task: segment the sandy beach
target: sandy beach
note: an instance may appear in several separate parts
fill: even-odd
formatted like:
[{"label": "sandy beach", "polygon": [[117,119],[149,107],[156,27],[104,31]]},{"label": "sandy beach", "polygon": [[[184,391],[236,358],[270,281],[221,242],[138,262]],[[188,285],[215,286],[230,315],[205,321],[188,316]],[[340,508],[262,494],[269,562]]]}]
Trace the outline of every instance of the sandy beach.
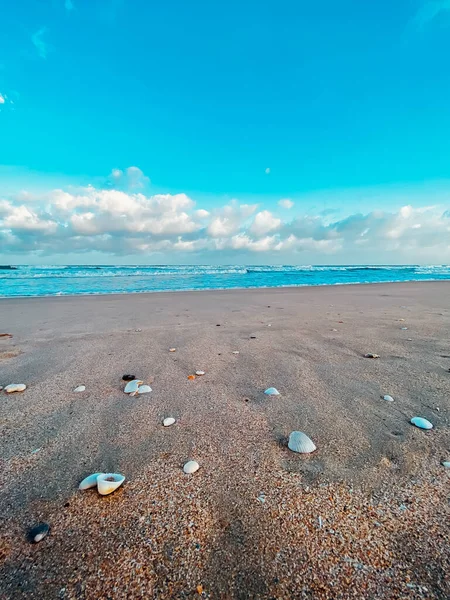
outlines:
[{"label": "sandy beach", "polygon": [[[0,599],[77,599],[202,598],[221,599],[442,599],[450,597],[449,471],[441,463],[450,459],[450,281],[286,289],[169,293],[0,300],[0,331],[14,337],[0,337],[0,385],[26,383],[27,391],[10,395],[0,391]],[[123,472],[126,483],[110,496],[101,497],[96,490],[78,491],[78,483],[91,472]],[[307,432],[318,448],[312,455],[299,455],[287,449],[287,437],[292,430]],[[122,375],[130,372],[152,386],[152,393],[134,397],[124,394]],[[50,534],[38,545],[27,542],[27,529],[42,521],[51,525]],[[417,415],[433,422],[432,431],[419,430],[408,422]],[[183,464],[193,458],[201,465],[194,475],[183,474]],[[273,385],[281,396],[267,397],[263,391]],[[167,429],[160,422],[169,415],[177,421]],[[200,369],[207,374],[192,381],[187,376]],[[73,393],[78,385],[86,385],[86,392]],[[370,352],[380,355],[376,360],[363,357]],[[395,402],[382,400],[389,393]]]}]

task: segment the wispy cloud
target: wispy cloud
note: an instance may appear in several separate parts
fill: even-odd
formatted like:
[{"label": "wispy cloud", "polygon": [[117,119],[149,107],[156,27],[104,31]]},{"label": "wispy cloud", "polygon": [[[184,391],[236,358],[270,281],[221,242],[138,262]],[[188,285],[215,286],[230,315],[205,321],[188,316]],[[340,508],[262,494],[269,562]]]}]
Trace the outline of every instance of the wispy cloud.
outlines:
[{"label": "wispy cloud", "polygon": [[49,46],[42,38],[48,31],[47,27],[42,27],[36,32],[31,36],[31,40],[37,51],[39,56],[44,59],[46,58],[49,50]]},{"label": "wispy cloud", "polygon": [[65,9],[70,12],[71,11],[75,8],[73,3],[72,0],[65,0]]},{"label": "wispy cloud", "polygon": [[450,0],[431,0],[426,2],[419,8],[412,21],[414,25],[418,30],[422,31],[434,21],[445,14],[450,12]]}]

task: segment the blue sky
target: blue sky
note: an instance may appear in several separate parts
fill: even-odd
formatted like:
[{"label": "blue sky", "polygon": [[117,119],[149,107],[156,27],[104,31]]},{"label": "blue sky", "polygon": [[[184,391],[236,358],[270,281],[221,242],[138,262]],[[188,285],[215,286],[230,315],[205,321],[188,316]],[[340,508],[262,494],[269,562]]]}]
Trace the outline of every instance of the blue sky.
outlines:
[{"label": "blue sky", "polygon": [[[450,99],[450,0],[380,0],[373,2],[324,0],[314,3],[301,0],[207,2],[203,0],[154,2],[139,0],[19,0],[3,8],[0,23],[0,254],[2,262],[88,262],[100,254],[102,262],[117,262],[117,256],[145,262],[198,262],[227,260],[251,262],[354,262],[355,250],[364,262],[380,262],[380,242],[386,241],[381,258],[390,262],[450,262]],[[344,221],[350,219],[365,226],[344,240],[339,237]],[[412,206],[411,221],[398,229],[402,206]],[[62,209],[57,189],[76,198]],[[439,234],[434,245],[422,233],[431,228]],[[115,193],[121,193],[120,214],[113,208]],[[160,199],[187,196],[186,204]],[[136,228],[119,226],[134,221],[141,223]],[[306,225],[314,218],[314,232]],[[97,227],[81,227],[88,220]],[[229,226],[214,227],[225,219]]]}]

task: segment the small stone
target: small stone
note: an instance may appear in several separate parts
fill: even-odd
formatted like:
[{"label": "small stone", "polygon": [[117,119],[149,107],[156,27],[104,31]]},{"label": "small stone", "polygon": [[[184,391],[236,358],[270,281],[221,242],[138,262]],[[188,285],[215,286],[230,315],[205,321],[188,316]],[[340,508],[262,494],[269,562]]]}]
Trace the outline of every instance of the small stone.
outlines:
[{"label": "small stone", "polygon": [[196,376],[195,378],[195,375],[188,375],[188,380],[195,380]]},{"label": "small stone", "polygon": [[196,590],[199,595],[203,593],[203,586],[201,585],[197,585]]},{"label": "small stone", "polygon": [[238,351],[232,351],[233,354],[237,355],[241,352]]},{"label": "small stone", "polygon": [[194,373],[198,376],[202,376],[205,375],[205,371],[199,370],[198,370]]},{"label": "small stone", "polygon": [[168,427],[172,425],[176,422],[175,418],[171,417],[168,417],[163,420],[163,425],[164,427]]},{"label": "small stone", "polygon": [[379,355],[374,353],[368,353],[364,355],[366,358],[377,359],[379,358]]},{"label": "small stone", "polygon": [[86,389],[87,388],[83,385],[81,385],[79,386],[74,389],[74,392],[84,392]]},{"label": "small stone", "polygon": [[222,326],[220,324],[216,324],[217,327]]},{"label": "small stone", "polygon": [[433,428],[433,424],[431,422],[424,418],[420,417],[413,417],[410,422],[417,427],[421,429],[428,430],[432,429]]},{"label": "small stone", "polygon": [[4,389],[5,392],[8,393],[22,392],[26,389],[26,385],[24,384],[8,384]]},{"label": "small stone", "polygon": [[196,461],[192,460],[193,461],[189,461],[184,465],[183,469],[184,473],[188,474],[192,474],[196,472],[200,468],[198,463]]},{"label": "small stone", "polygon": [[444,461],[441,463],[446,469],[450,469],[450,461]]},{"label": "small stone", "polygon": [[385,401],[392,402],[394,401],[394,398],[392,396],[388,395],[384,395],[383,398]]},{"label": "small stone", "polygon": [[126,374],[122,376],[122,380],[127,381],[132,381],[136,379],[136,375],[130,374]]},{"label": "small stone", "polygon": [[250,339],[256,339],[256,336],[250,336]]},{"label": "small stone", "polygon": [[49,524],[44,523],[40,523],[33,527],[28,533],[28,538],[31,543],[37,543],[44,539],[48,535],[50,528]]},{"label": "small stone", "polygon": [[176,352],[176,348],[171,348],[170,347],[169,352],[174,353],[172,352]]},{"label": "small stone", "polygon": [[407,327],[401,327],[401,330],[406,330],[409,328]]},{"label": "small stone", "polygon": [[138,332],[142,332],[142,329],[139,328],[134,331]]}]

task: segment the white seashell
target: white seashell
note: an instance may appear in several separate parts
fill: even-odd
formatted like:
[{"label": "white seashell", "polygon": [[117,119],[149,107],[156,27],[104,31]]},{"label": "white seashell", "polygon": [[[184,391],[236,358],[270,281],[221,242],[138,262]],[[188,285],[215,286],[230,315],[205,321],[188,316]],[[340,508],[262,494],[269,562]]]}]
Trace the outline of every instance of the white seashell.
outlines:
[{"label": "white seashell", "polygon": [[421,417],[413,417],[410,422],[417,427],[421,429],[429,430],[433,428],[433,424],[426,419]]},{"label": "white seashell", "polygon": [[289,435],[288,448],[291,450],[298,453],[311,453],[315,451],[316,447],[312,440],[304,433],[299,431],[294,431]]},{"label": "white seashell", "polygon": [[237,355],[241,352],[238,351],[232,351],[233,354]]},{"label": "white seashell", "polygon": [[172,425],[176,422],[175,418],[171,417],[168,417],[163,420],[163,425],[164,427],[168,427]]},{"label": "white seashell", "polygon": [[148,385],[140,385],[138,389],[138,393],[140,394],[152,392],[152,388]]},{"label": "white seashell", "polygon": [[84,392],[86,389],[87,388],[83,385],[81,385],[79,386],[74,389],[74,392]]},{"label": "white seashell", "polygon": [[79,489],[82,490],[86,490],[97,486],[97,480],[98,476],[105,474],[103,473],[95,473],[90,475],[84,479],[82,481],[79,485]]},{"label": "white seashell", "polygon": [[176,352],[176,348],[171,348],[170,347],[169,352]]},{"label": "white seashell", "polygon": [[264,393],[267,395],[280,395],[279,391],[275,388],[273,387],[269,387],[271,388],[266,389]]},{"label": "white seashell", "polygon": [[110,473],[102,473],[97,478],[97,482],[98,492],[102,495],[107,495],[111,493],[121,486],[125,480],[124,476],[120,474]]},{"label": "white seashell", "polygon": [[394,400],[394,398],[392,396],[388,395],[384,395],[383,398],[386,401],[393,402]]},{"label": "white seashell", "polygon": [[205,375],[205,371],[199,370],[198,370],[194,373],[198,376],[202,376]]},{"label": "white seashell", "polygon": [[6,386],[5,387],[4,389],[6,393],[21,392],[25,390],[26,389],[26,385],[24,384],[10,384]]},{"label": "white seashell", "polygon": [[143,384],[143,381],[137,379],[131,381],[127,383],[125,387],[124,392],[130,394],[128,393],[137,392],[138,390],[140,385]]},{"label": "white seashell", "polygon": [[199,470],[199,464],[195,461],[191,460],[193,461],[189,461],[184,465],[183,469],[184,473],[188,474],[192,474]]}]

